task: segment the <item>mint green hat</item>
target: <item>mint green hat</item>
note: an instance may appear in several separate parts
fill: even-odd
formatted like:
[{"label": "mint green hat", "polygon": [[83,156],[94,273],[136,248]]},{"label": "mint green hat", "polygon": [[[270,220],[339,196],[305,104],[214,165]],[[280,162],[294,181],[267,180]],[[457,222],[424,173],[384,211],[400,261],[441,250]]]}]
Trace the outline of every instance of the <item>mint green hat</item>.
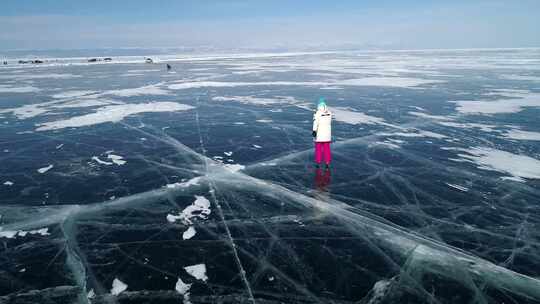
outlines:
[{"label": "mint green hat", "polygon": [[324,99],[324,97],[320,97],[319,100],[318,104],[318,108],[326,107],[325,97]]}]

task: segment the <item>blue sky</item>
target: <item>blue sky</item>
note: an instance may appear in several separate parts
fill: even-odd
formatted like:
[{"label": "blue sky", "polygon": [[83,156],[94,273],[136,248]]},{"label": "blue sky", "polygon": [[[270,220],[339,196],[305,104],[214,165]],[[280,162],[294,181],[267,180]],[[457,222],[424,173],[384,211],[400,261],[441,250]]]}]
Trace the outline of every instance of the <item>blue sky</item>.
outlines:
[{"label": "blue sky", "polygon": [[132,0],[128,1],[112,0],[79,1],[75,0],[2,0],[0,7],[0,50],[15,49],[93,48],[114,47],[187,47],[210,46],[221,48],[335,48],[353,45],[360,47],[400,49],[510,47],[529,47],[540,46],[540,1],[534,0],[507,1],[503,0],[438,1],[412,0],[345,1],[299,0],[233,0],[229,1],[207,0],[190,1],[174,0],[152,1]]}]

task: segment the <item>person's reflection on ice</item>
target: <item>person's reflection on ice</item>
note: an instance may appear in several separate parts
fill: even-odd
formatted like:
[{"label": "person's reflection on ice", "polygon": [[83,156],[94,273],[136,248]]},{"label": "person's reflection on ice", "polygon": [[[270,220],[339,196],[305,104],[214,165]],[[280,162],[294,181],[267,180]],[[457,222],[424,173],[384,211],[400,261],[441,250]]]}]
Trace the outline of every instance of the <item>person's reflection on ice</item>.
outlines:
[{"label": "person's reflection on ice", "polygon": [[315,184],[316,190],[317,190],[321,192],[328,192],[328,187],[330,183],[331,179],[331,174],[329,169],[324,170],[320,168],[317,168],[315,172]]}]

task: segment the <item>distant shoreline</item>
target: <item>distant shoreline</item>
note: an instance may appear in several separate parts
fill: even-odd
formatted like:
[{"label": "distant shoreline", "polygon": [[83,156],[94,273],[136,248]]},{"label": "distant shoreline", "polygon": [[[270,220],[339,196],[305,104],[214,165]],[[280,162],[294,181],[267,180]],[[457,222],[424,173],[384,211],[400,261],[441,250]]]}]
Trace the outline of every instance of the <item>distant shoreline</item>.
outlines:
[{"label": "distant shoreline", "polygon": [[[373,49],[310,51],[266,51],[262,50],[256,51],[241,51],[237,50],[221,51],[207,51],[194,52],[196,51],[183,52],[179,51],[180,49],[163,49],[137,48],[93,49],[37,50],[15,50],[0,52],[0,67],[3,61],[7,61],[9,65],[18,65],[19,60],[27,61],[36,60],[43,60],[43,65],[53,62],[67,64],[87,64],[89,60],[94,58],[99,59],[111,58],[112,60],[102,63],[135,63],[148,58],[156,58],[156,62],[163,61],[172,62],[229,59],[254,58],[277,57],[289,57],[309,55],[318,55],[344,53],[372,54],[375,53],[425,53],[448,52],[489,52],[512,51],[540,51],[540,47],[525,47],[523,48],[464,48],[442,49]],[[129,53],[135,51],[141,53],[133,54]],[[90,62],[93,64],[99,64],[102,62]]]},{"label": "distant shoreline", "polygon": [[296,49],[292,50],[278,49],[223,49],[223,50],[207,48],[196,49],[194,48],[107,48],[85,49],[18,49],[0,50],[0,60],[39,59],[45,59],[49,60],[58,59],[87,59],[95,57],[137,57],[144,56],[149,57],[170,56],[174,55],[187,56],[240,56],[244,55],[249,56],[258,55],[281,54],[297,54],[302,55],[306,54],[339,53],[356,52],[360,53],[397,52],[433,52],[456,51],[504,51],[527,50],[540,50],[540,46],[535,47],[515,47],[493,48],[421,48],[415,49],[405,48],[401,49],[365,48],[360,47],[356,48],[335,49],[331,48],[314,50]]}]

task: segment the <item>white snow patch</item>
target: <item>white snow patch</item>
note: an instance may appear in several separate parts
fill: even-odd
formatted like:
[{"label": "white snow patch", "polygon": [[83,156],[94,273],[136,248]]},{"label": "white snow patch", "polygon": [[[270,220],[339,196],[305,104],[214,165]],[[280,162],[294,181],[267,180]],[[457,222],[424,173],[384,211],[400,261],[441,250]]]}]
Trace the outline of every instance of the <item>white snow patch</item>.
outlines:
[{"label": "white snow patch", "polygon": [[409,114],[420,117],[425,118],[436,120],[445,121],[449,121],[454,119],[451,117],[446,116],[432,115],[420,112],[408,112]]},{"label": "white snow patch", "polygon": [[3,183],[3,185],[10,186],[14,185],[14,183],[10,181],[7,181]]},{"label": "white snow patch", "polygon": [[418,134],[419,134],[424,137],[428,137],[440,139],[447,138],[447,136],[437,133],[429,131],[422,130],[418,130]]},{"label": "white snow patch", "polygon": [[92,160],[93,160],[97,162],[98,164],[107,165],[113,165],[113,162],[110,162],[104,161],[100,159],[98,158],[100,157],[94,156],[93,155]]},{"label": "white snow patch", "polygon": [[458,184],[444,183],[447,185],[452,188],[465,192],[467,192],[469,189],[463,186],[457,185]]},{"label": "white snow patch", "polygon": [[236,172],[244,169],[245,167],[244,165],[236,164],[227,164],[226,163],[225,168],[232,172]]},{"label": "white snow patch", "polygon": [[74,90],[70,91],[67,91],[60,93],[52,95],[53,98],[61,99],[68,98],[80,97],[82,96],[96,93],[96,91],[84,90]]},{"label": "white snow patch", "polygon": [[81,99],[73,100],[69,101],[63,100],[57,100],[48,102],[33,104],[22,105],[22,106],[15,108],[1,109],[0,113],[11,113],[19,119],[25,119],[32,118],[51,111],[55,109],[74,108],[88,107],[108,105],[113,104],[123,104],[120,102],[108,99],[92,99],[88,97],[81,97]]},{"label": "white snow patch", "polygon": [[106,157],[109,159],[115,164],[118,165],[123,165],[127,162],[123,159],[123,157],[118,155],[112,154],[110,154]]},{"label": "white snow patch", "polygon": [[103,92],[102,95],[113,95],[123,97],[128,97],[146,95],[168,95],[171,93],[167,90],[163,89],[158,86],[161,84],[150,85],[141,87],[124,89],[115,90],[111,90]]},{"label": "white snow patch", "polygon": [[438,124],[445,126],[457,128],[472,129],[478,129],[484,132],[500,132],[494,129],[498,126],[478,123],[460,123],[449,121],[439,121]]},{"label": "white snow patch", "polygon": [[50,165],[48,165],[48,166],[37,169],[37,172],[42,174],[48,171],[54,167],[52,164]]},{"label": "white snow patch", "polygon": [[25,119],[34,117],[42,114],[48,112],[48,110],[40,107],[40,106],[44,104],[32,104],[28,105],[24,105],[20,107],[16,108],[4,109],[0,110],[0,113],[11,113],[17,117],[19,119]]},{"label": "white snow patch", "polygon": [[330,109],[334,116],[335,120],[349,124],[381,124],[386,125],[384,118],[375,117],[365,114],[361,112],[354,112],[347,108],[330,108]]},{"label": "white snow patch", "polygon": [[127,289],[128,285],[121,281],[117,278],[116,277],[113,281],[112,286],[110,293],[113,295],[117,296],[118,295]]},{"label": "white snow patch", "polygon": [[506,180],[510,180],[520,182],[525,182],[525,180],[524,179],[520,177],[516,177],[512,176],[513,177],[501,177],[501,179]]},{"label": "white snow patch", "polygon": [[457,104],[457,111],[464,114],[487,114],[512,113],[516,113],[521,111],[527,107],[540,107],[540,93],[530,93],[528,94],[513,94],[513,97],[521,97],[519,98],[504,98],[491,101],[483,100],[473,100],[451,101],[449,102]]},{"label": "white snow patch", "polygon": [[44,228],[33,230],[28,231],[22,230],[10,230],[2,231],[2,229],[0,226],[0,237],[11,238],[17,237],[17,236],[21,237],[25,237],[28,234],[34,235],[39,234],[37,235],[47,236],[51,234],[48,232],[48,228]]},{"label": "white snow patch", "polygon": [[180,216],[176,216],[171,214],[167,214],[166,218],[168,222],[172,223],[176,222],[176,221],[181,219],[181,217]]},{"label": "white snow patch", "polygon": [[87,294],[87,298],[90,299],[94,298],[95,296],[95,294],[94,289],[91,289]]},{"label": "white snow patch", "polygon": [[52,108],[60,109],[73,108],[93,107],[100,106],[104,106],[114,104],[124,104],[121,102],[116,101],[109,99],[107,99],[103,98],[99,99],[81,98],[83,99],[79,99],[72,101],[52,106]]},{"label": "white snow patch", "polygon": [[186,82],[169,85],[168,88],[172,90],[178,90],[198,88],[211,87],[232,87],[245,86],[268,85],[272,85],[274,82],[227,82],[205,81],[197,81],[195,82]]},{"label": "white snow patch", "polygon": [[495,171],[508,174],[511,176],[503,179],[511,179],[519,181],[524,181],[523,178],[532,179],[540,179],[540,160],[528,156],[515,154],[508,152],[486,147],[475,147],[468,149],[463,149],[457,148],[448,150],[456,150],[465,152],[468,154],[458,154],[461,160],[475,163],[479,169]]},{"label": "white snow patch", "polygon": [[512,75],[501,75],[500,79],[501,78],[503,79],[512,80],[527,81],[540,82],[540,77],[536,76],[518,75],[510,74]]},{"label": "white snow patch", "polygon": [[80,75],[68,74],[50,73],[48,74],[35,74],[13,75],[0,75],[0,79],[8,79],[13,80],[11,79],[22,80],[43,79],[64,79],[77,78],[81,77]]},{"label": "white snow patch", "polygon": [[192,226],[190,226],[183,234],[183,240],[191,239],[194,235],[195,237],[196,232],[195,228]]},{"label": "white snow patch", "polygon": [[199,280],[206,281],[208,278],[206,274],[206,265],[204,264],[198,264],[196,265],[188,266],[184,267],[185,271],[192,276]]},{"label": "white snow patch", "polygon": [[167,184],[166,187],[169,188],[173,189],[176,188],[184,188],[189,187],[193,185],[198,185],[200,180],[200,177],[196,177],[184,182],[180,183],[176,182],[178,183]]},{"label": "white snow patch", "polygon": [[273,104],[280,103],[280,100],[272,98],[265,98],[250,96],[233,96],[229,97],[217,96],[218,97],[213,97],[212,100],[217,101],[232,101],[241,103],[245,104],[264,105],[268,105]]},{"label": "white snow patch", "polygon": [[371,77],[369,78],[339,80],[331,80],[323,82],[318,81],[310,82],[278,81],[246,82],[228,82],[206,81],[197,81],[176,83],[168,86],[169,89],[174,90],[178,90],[198,88],[209,87],[229,87],[252,86],[317,86],[321,87],[338,86],[384,86],[408,88],[426,84],[441,83],[446,82],[441,80],[431,80],[414,78],[394,77]]},{"label": "white snow patch", "polygon": [[130,70],[127,70],[127,73],[134,73],[151,72],[159,72],[163,70],[160,69],[134,69]]},{"label": "white snow patch", "polygon": [[48,233],[48,228],[42,228],[40,229],[28,231],[29,234],[38,234],[44,236],[50,235],[49,231]]},{"label": "white snow patch", "polygon": [[253,143],[253,147],[257,149],[261,149],[262,147],[262,146],[254,144]]},{"label": "white snow patch", "polygon": [[192,219],[199,218],[203,220],[208,218],[208,216],[211,212],[210,207],[210,202],[203,196],[195,196],[195,201],[190,205],[185,208],[180,214],[176,216],[169,213],[166,218],[169,222],[173,223],[179,220],[186,225],[192,225],[193,223]]},{"label": "white snow patch", "polygon": [[231,151],[227,152],[225,152],[223,153],[227,156],[232,156],[233,152]]},{"label": "white snow patch", "polygon": [[399,145],[389,142],[376,142],[374,143],[369,145],[369,147],[378,146],[380,145],[385,146],[392,149],[399,149],[400,147]]},{"label": "white snow patch", "polygon": [[304,103],[304,101],[299,100],[291,96],[283,96],[267,97],[245,96],[218,96],[211,99],[217,101],[226,101],[237,102],[245,104],[259,105],[286,104],[297,105],[297,106]]},{"label": "white snow patch", "polygon": [[484,95],[491,96],[498,95],[496,96],[504,95],[513,96],[517,96],[526,95],[530,93],[530,91],[529,90],[515,89],[493,89],[493,90],[489,92],[484,94]]},{"label": "white snow patch", "polygon": [[353,79],[336,81],[336,85],[363,86],[381,86],[396,87],[409,88],[427,84],[443,83],[446,81],[438,80],[432,80],[415,78],[397,77],[369,77],[367,78]]},{"label": "white snow patch", "polygon": [[490,125],[478,123],[459,123],[454,121],[457,117],[449,116],[429,115],[429,114],[418,112],[409,112],[409,114],[424,118],[435,120],[438,124],[450,127],[469,129],[479,129],[485,132],[495,132],[496,125]]},{"label": "white snow patch", "polygon": [[193,284],[187,284],[183,282],[179,277],[176,283],[175,288],[175,289],[179,294],[183,295],[183,299],[184,299],[183,303],[186,304],[191,304],[190,300],[189,299],[190,294],[189,291],[192,285]]},{"label": "white snow patch", "polygon": [[380,302],[384,297],[388,290],[391,285],[391,281],[389,280],[380,280],[375,283],[372,289],[372,295],[368,303],[369,304],[376,304]]},{"label": "white snow patch", "polygon": [[397,139],[387,139],[387,142],[393,142],[391,143],[401,144],[405,143],[405,141]]},{"label": "white snow patch", "polygon": [[18,231],[4,231],[0,230],[0,238],[13,238],[17,235]]},{"label": "white snow patch", "polygon": [[110,122],[119,122],[128,116],[141,113],[156,112],[165,112],[184,111],[194,108],[191,106],[173,102],[152,102],[150,103],[135,104],[113,105],[107,106],[100,108],[94,113],[84,115],[56,121],[43,123],[38,125],[37,131],[41,131],[54,130],[73,127],[79,127],[88,126]]},{"label": "white snow patch", "polygon": [[0,85],[0,93],[28,93],[37,92],[41,90],[37,88],[32,86],[26,86],[14,87],[6,85]]},{"label": "white snow patch", "polygon": [[540,141],[540,132],[522,131],[524,130],[522,130],[513,129],[508,131],[502,135],[506,138],[520,140]]},{"label": "white snow patch", "polygon": [[140,73],[124,73],[126,74],[121,74],[118,76],[123,77],[131,77],[140,76],[144,76],[144,74]]},{"label": "white snow patch", "polygon": [[429,131],[421,130],[417,129],[413,129],[412,132],[408,133],[404,132],[396,132],[388,133],[384,132],[380,133],[377,133],[377,135],[382,136],[387,136],[408,137],[428,137],[440,139],[447,138],[447,136],[437,133]]}]

